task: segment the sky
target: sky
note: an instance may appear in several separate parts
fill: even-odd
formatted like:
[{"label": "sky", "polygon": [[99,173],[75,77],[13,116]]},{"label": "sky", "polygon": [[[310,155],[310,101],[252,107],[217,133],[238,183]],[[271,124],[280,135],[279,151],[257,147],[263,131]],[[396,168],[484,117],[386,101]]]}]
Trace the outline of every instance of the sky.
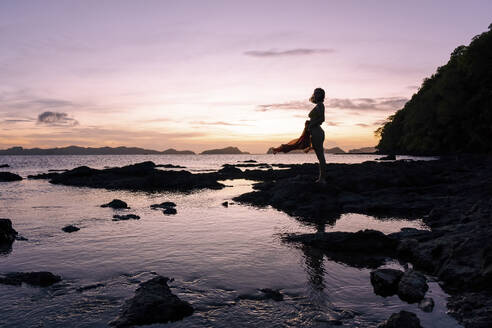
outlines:
[{"label": "sky", "polygon": [[15,146],[48,148],[72,145],[97,147],[102,146],[134,146],[159,150],[170,148],[198,151],[235,145],[245,151],[259,154],[299,136],[312,105],[307,102],[314,88],[321,87],[326,91],[325,147],[355,148],[376,145],[374,131],[416,92],[422,81],[447,61],[454,48],[469,43],[474,36],[485,31],[492,21],[492,1],[362,1],[223,0],[130,1],[118,0],[42,1],[0,0],[0,149]]}]

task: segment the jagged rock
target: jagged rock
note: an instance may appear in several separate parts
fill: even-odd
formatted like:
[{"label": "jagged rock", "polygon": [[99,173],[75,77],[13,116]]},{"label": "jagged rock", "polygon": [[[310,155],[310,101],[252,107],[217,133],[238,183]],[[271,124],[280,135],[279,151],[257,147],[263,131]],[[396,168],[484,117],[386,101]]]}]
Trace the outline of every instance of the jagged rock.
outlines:
[{"label": "jagged rock", "polygon": [[106,204],[101,205],[101,207],[109,207],[115,209],[127,209],[129,208],[126,202],[123,201],[118,199],[115,199],[110,202]]},{"label": "jagged rock", "polygon": [[163,209],[169,208],[176,207],[176,204],[173,202],[166,201],[159,204],[153,204],[149,206],[153,209],[154,209],[165,208]]},{"label": "jagged rock", "polygon": [[398,313],[393,313],[387,321],[379,325],[378,324],[378,328],[423,328],[420,324],[420,320],[418,318],[414,313],[406,311],[401,311]]},{"label": "jagged rock", "polygon": [[22,177],[16,174],[9,172],[0,172],[0,182],[7,182],[18,181],[22,180]]},{"label": "jagged rock", "polygon": [[75,232],[80,230],[81,229],[73,225],[68,225],[64,227],[61,229],[65,232],[70,233]]},{"label": "jagged rock", "polygon": [[0,277],[0,284],[16,285],[20,285],[24,283],[36,286],[46,287],[56,283],[62,280],[60,276],[52,274],[51,272],[15,272],[11,273],[7,273]]},{"label": "jagged rock", "polygon": [[370,275],[371,284],[373,285],[374,291],[377,295],[386,296],[390,296],[396,294],[398,290],[398,285],[401,278],[403,274],[403,271],[394,269],[378,269],[371,272]]},{"label": "jagged rock", "polygon": [[419,308],[423,310],[425,312],[432,312],[435,304],[433,299],[428,297],[423,299],[422,299],[419,304]]},{"label": "jagged rock", "polygon": [[125,215],[113,215],[113,221],[130,220],[130,219],[139,220],[140,218],[140,216],[133,214],[127,214]]},{"label": "jagged rock", "polygon": [[0,245],[11,245],[14,241],[18,235],[17,230],[13,229],[11,220],[6,218],[0,218]]},{"label": "jagged rock", "polygon": [[398,285],[398,295],[401,299],[410,303],[420,302],[424,297],[428,289],[428,287],[425,276],[411,269],[405,272],[401,278]]},{"label": "jagged rock", "polygon": [[127,327],[139,325],[148,325],[156,323],[166,323],[180,320],[187,316],[191,315],[194,311],[191,305],[187,302],[183,301],[173,294],[167,284],[169,278],[158,276],[140,284],[135,293],[134,297],[126,301],[119,316],[109,324],[115,327]]},{"label": "jagged rock", "polygon": [[169,215],[173,215],[177,214],[177,210],[175,208],[169,207],[171,208],[167,208],[163,210],[163,214]]}]

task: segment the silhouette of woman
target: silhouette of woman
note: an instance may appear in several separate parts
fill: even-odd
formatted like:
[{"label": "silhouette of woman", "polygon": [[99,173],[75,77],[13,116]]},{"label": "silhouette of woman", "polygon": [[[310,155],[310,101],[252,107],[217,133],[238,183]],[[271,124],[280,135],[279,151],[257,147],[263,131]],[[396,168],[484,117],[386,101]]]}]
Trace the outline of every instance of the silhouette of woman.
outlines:
[{"label": "silhouette of woman", "polygon": [[316,182],[324,184],[325,182],[325,176],[326,164],[324,154],[323,144],[325,136],[321,124],[325,121],[324,112],[325,110],[324,105],[325,91],[320,88],[316,88],[309,100],[316,105],[309,114],[310,120],[306,120],[304,129],[300,137],[278,147],[272,148],[273,155],[280,152],[286,153],[298,149],[302,149],[306,153],[314,148],[317,157],[320,163],[319,168],[319,177]]},{"label": "silhouette of woman", "polygon": [[325,92],[322,88],[316,88],[309,100],[316,105],[311,111],[308,116],[309,116],[310,120],[306,121],[307,127],[311,135],[311,142],[314,149],[317,157],[319,161],[319,177],[316,182],[323,184],[325,183],[325,177],[326,165],[323,146],[325,135],[323,130],[321,126],[325,119],[325,110],[324,106]]}]

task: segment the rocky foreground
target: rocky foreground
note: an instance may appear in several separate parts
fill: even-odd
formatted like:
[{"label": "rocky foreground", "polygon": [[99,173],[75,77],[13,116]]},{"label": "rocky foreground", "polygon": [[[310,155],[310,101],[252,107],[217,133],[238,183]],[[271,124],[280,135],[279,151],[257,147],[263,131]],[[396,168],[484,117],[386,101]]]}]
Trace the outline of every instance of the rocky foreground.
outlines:
[{"label": "rocky foreground", "polygon": [[[431,230],[406,229],[390,235],[385,235],[377,231],[369,231],[354,233],[322,233],[285,236],[284,241],[297,244],[301,247],[319,249],[333,260],[360,267],[367,267],[375,269],[388,259],[397,259],[411,263],[415,270],[437,277],[451,296],[448,306],[452,314],[467,327],[488,327],[492,318],[492,172],[492,157],[474,157],[448,158],[435,161],[413,161],[367,162],[360,164],[328,164],[327,169],[327,185],[318,185],[313,182],[317,174],[317,164],[290,165],[270,165],[263,163],[227,164],[217,172],[196,174],[185,171],[160,171],[153,162],[146,162],[119,168],[99,170],[83,167],[42,177],[55,184],[114,189],[143,190],[166,190],[187,191],[206,188],[219,189],[225,186],[219,181],[227,179],[248,179],[258,181],[254,186],[254,191],[236,197],[235,201],[256,206],[271,206],[316,226],[321,226],[332,223],[344,213],[359,213],[385,217],[422,218]],[[393,282],[399,285],[404,274],[397,274]],[[423,293],[410,301],[417,301],[426,294],[423,287]],[[397,293],[403,299],[407,297],[398,288]]]}]

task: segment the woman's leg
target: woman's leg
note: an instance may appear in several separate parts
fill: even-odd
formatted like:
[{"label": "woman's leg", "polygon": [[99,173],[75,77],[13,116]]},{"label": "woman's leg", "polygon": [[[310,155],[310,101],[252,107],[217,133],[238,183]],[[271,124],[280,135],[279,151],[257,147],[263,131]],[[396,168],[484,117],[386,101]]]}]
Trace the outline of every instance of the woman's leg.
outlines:
[{"label": "woman's leg", "polygon": [[324,182],[325,180],[326,165],[323,146],[324,138],[324,131],[320,128],[315,128],[311,133],[313,147],[320,164],[319,165],[319,177],[318,181],[320,181]]}]

